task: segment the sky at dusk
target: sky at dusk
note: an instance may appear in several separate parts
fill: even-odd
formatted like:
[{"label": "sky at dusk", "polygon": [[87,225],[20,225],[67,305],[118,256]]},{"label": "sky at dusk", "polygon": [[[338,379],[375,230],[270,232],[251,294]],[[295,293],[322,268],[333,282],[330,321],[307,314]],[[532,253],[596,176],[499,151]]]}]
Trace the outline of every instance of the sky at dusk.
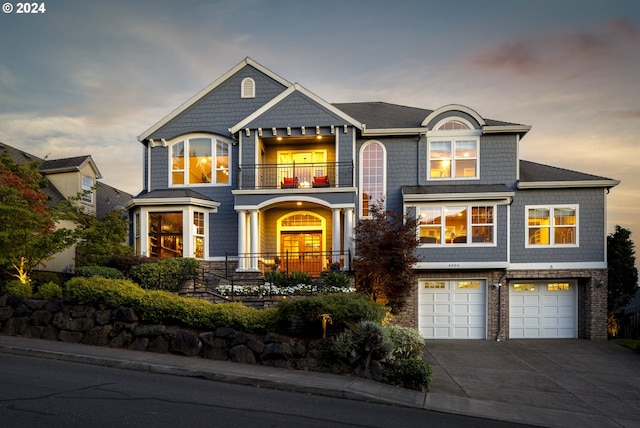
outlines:
[{"label": "sky at dusk", "polygon": [[486,118],[533,126],[520,144],[520,158],[621,180],[608,196],[608,233],[618,224],[631,230],[633,241],[640,244],[640,146],[636,133],[640,132],[640,3],[636,0],[482,0],[468,1],[446,0],[395,1],[361,0],[212,0],[109,0],[44,0],[45,13],[17,14],[15,1],[12,13],[0,13],[0,142],[48,159],[91,154],[103,176],[103,182],[136,195],[142,188],[142,148],[137,136],[248,56],[291,82],[297,82],[329,103],[379,101],[430,109],[453,103],[467,105]]}]

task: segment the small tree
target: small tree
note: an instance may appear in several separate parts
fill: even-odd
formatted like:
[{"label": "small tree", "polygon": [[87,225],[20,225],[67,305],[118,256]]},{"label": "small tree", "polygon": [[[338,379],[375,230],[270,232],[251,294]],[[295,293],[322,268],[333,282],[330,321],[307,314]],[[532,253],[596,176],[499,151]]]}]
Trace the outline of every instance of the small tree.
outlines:
[{"label": "small tree", "polygon": [[415,218],[403,215],[383,208],[382,204],[375,204],[370,209],[371,218],[360,221],[354,229],[357,252],[357,257],[354,261],[356,290],[367,293],[374,301],[386,301],[390,308],[392,313],[398,313],[404,306],[413,286],[413,266],[418,260],[414,253],[418,243],[416,231],[418,222]]},{"label": "small tree", "polygon": [[607,237],[608,275],[608,311],[611,316],[628,304],[638,290],[638,271],[635,265],[635,255],[634,244],[631,238],[631,231],[616,224],[615,232]]},{"label": "small tree", "polygon": [[40,263],[72,245],[76,237],[72,230],[56,227],[56,221],[61,220],[63,214],[47,205],[47,196],[42,190],[46,184],[46,180],[38,171],[39,163],[16,164],[5,152],[0,157],[0,267],[19,279],[23,283],[28,282],[30,271]]},{"label": "small tree", "polygon": [[128,221],[122,218],[118,212],[113,211],[100,220],[94,214],[79,214],[79,236],[81,240],[77,245],[78,261],[78,266],[104,265],[111,256],[126,256],[132,254],[132,248],[125,245],[128,233]]}]

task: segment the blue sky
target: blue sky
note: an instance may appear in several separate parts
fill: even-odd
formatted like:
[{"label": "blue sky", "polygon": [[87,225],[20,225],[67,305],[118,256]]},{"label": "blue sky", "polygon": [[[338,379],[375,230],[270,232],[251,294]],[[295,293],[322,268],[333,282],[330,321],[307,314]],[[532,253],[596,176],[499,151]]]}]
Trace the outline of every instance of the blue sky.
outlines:
[{"label": "blue sky", "polygon": [[533,126],[520,144],[521,158],[622,180],[609,194],[608,232],[617,224],[632,230],[634,240],[640,243],[640,144],[636,143],[640,120],[640,7],[638,0],[477,0],[473,1],[257,0],[204,1],[48,0],[43,14],[0,14],[0,141],[37,155],[57,158],[91,153],[107,183],[136,195],[141,189],[141,146],[135,138],[165,115],[248,56],[288,80],[299,83],[328,102],[383,101],[430,109],[453,103],[468,105],[484,117]]}]

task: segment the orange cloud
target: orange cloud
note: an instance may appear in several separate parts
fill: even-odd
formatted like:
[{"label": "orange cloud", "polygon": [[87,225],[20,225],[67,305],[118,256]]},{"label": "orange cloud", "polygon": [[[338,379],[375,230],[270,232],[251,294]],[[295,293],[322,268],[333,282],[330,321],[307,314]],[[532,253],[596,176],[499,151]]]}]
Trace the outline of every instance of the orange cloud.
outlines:
[{"label": "orange cloud", "polygon": [[607,28],[602,31],[588,30],[556,33],[546,36],[530,39],[504,42],[495,47],[480,53],[470,58],[470,62],[477,67],[493,70],[504,70],[514,72],[521,75],[540,74],[561,69],[571,69],[570,75],[574,75],[576,66],[585,67],[585,62],[608,58],[616,53],[627,49],[629,44],[637,44],[638,30],[631,22],[621,19],[609,21]]}]

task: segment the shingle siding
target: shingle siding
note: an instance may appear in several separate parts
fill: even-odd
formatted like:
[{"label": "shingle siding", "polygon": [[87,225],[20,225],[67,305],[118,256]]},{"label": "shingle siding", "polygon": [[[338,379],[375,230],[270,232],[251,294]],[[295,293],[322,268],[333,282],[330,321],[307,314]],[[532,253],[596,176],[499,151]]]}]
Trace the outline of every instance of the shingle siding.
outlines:
[{"label": "shingle siding", "polygon": [[[209,132],[224,135],[229,135],[228,128],[239,122],[286,89],[283,85],[264,75],[252,67],[245,67],[240,71],[187,109],[167,124],[152,134],[149,138],[158,139],[164,138],[169,139],[184,134],[194,132]],[[255,82],[256,94],[255,98],[240,98],[241,81],[247,77],[252,77]]]},{"label": "shingle siding", "polygon": [[[516,263],[529,263],[604,262],[605,254],[605,193],[603,189],[576,189],[557,189],[521,190],[517,192],[511,207],[512,213],[511,244],[511,262]],[[579,214],[578,223],[579,247],[548,248],[525,248],[527,228],[526,221],[526,205],[534,205],[553,206],[566,205],[578,205]]]}]

